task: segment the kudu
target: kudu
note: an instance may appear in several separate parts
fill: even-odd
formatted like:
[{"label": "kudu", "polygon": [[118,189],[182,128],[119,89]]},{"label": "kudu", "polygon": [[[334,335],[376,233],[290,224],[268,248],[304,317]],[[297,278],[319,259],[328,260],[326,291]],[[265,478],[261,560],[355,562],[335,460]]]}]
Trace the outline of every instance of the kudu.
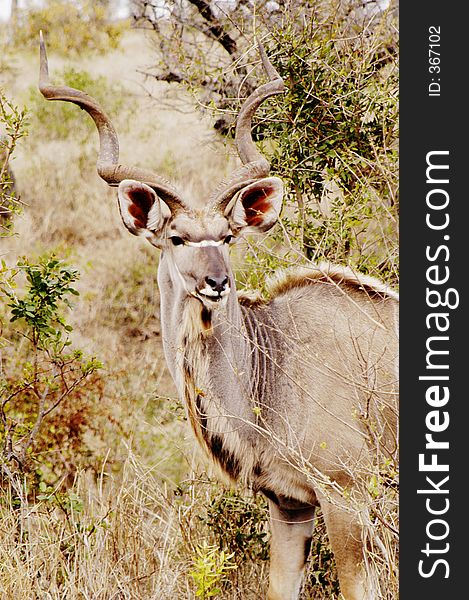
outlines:
[{"label": "kudu", "polygon": [[73,102],[89,113],[98,128],[100,143],[97,171],[110,186],[118,186],[118,201],[122,220],[129,231],[162,250],[157,276],[161,300],[162,339],[167,364],[186,409],[195,437],[211,459],[230,479],[246,483],[266,496],[270,509],[271,531],[269,600],[292,600],[298,598],[311,542],[316,506],[321,505],[337,565],[342,594],[346,600],[360,600],[373,597],[363,566],[364,546],[360,514],[349,505],[359,478],[373,462],[362,417],[366,414],[383,445],[395,452],[397,367],[397,295],[372,278],[357,276],[349,269],[321,265],[282,275],[271,290],[269,299],[238,296],[229,256],[230,243],[247,232],[266,232],[278,221],[284,186],[279,178],[269,176],[269,163],[258,151],[251,137],[251,119],[263,100],[284,90],[284,83],[260,47],[263,64],[270,80],[248,96],[237,118],[236,145],[243,165],[210,196],[202,209],[193,208],[165,179],[151,172],[118,164],[118,137],[108,117],[94,99],[73,88],[50,86],[45,48],[41,41],[40,91],[47,99]]}]

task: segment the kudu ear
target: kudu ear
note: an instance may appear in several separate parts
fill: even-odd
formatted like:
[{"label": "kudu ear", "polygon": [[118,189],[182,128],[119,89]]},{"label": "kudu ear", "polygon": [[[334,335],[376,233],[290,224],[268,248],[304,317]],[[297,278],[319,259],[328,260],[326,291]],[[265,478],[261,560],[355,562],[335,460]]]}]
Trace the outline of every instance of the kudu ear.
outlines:
[{"label": "kudu ear", "polygon": [[122,219],[126,227],[132,234],[145,237],[155,246],[159,246],[160,233],[166,220],[171,216],[171,212],[168,206],[157,194],[154,189],[144,183],[133,180],[123,180],[118,187],[118,194],[119,206]]},{"label": "kudu ear", "polygon": [[227,206],[225,212],[225,216],[229,219],[234,230],[246,232],[264,232],[270,229],[276,222],[281,210],[283,194],[283,184],[282,180],[276,177],[268,177],[260,180],[248,185],[240,190],[233,198]]}]

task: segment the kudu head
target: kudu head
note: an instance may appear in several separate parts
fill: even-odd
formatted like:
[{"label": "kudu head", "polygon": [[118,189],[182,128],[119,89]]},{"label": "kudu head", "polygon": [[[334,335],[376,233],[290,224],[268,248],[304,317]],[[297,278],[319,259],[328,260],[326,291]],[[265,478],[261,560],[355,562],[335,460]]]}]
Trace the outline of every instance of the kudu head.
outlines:
[{"label": "kudu head", "polygon": [[118,186],[119,207],[123,222],[132,234],[145,237],[150,243],[164,251],[173,282],[189,296],[194,296],[211,309],[224,302],[234,284],[229,262],[228,245],[242,233],[268,230],[276,223],[281,207],[284,186],[278,177],[269,177],[270,165],[257,149],[252,139],[251,126],[253,115],[262,102],[272,95],[281,93],[284,89],[283,81],[270,62],[261,44],[259,50],[269,81],[255,90],[245,101],[238,116],[235,137],[238,153],[243,164],[232,175],[228,181],[222,183],[201,210],[196,210],[186,203],[174,187],[158,174],[138,168],[118,164],[119,150],[117,134],[109,118],[96,101],[84,92],[65,86],[50,85],[45,45],[41,33],[40,48],[40,71],[39,88],[45,99],[67,101],[77,104],[91,116],[98,130],[100,141],[97,170],[101,178],[111,186]]}]

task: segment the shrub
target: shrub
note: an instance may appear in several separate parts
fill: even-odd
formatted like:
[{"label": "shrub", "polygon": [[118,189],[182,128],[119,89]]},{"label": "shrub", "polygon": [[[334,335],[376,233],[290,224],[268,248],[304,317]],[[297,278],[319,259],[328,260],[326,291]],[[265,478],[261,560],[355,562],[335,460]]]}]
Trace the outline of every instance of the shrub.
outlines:
[{"label": "shrub", "polygon": [[73,53],[80,54],[87,51],[101,53],[118,46],[124,27],[123,23],[113,23],[109,21],[107,7],[102,3],[92,2],[88,0],[48,0],[39,7],[33,6],[19,11],[14,40],[17,47],[36,49],[38,42],[38,33],[41,29],[45,35],[50,49],[68,56]]},{"label": "shrub", "polygon": [[196,590],[195,595],[203,600],[213,597],[218,596],[222,590],[220,586],[221,583],[227,581],[227,575],[231,569],[235,569],[236,565],[232,561],[234,554],[226,554],[222,549],[221,551],[215,546],[211,546],[204,542],[203,544],[199,544],[196,549],[196,556],[194,560],[193,569],[190,574],[196,585]]},{"label": "shrub", "polygon": [[321,28],[309,21],[301,30],[292,27],[278,30],[274,33],[271,53],[287,87],[287,93],[277,101],[278,113],[267,121],[266,112],[272,113],[272,106],[263,107],[264,117],[260,115],[263,140],[260,144],[270,156],[273,171],[280,173],[287,184],[287,191],[283,222],[285,229],[277,237],[302,251],[308,259],[348,264],[360,271],[378,276],[393,284],[397,283],[398,238],[397,233],[397,104],[398,75],[393,55],[384,53],[386,45],[379,36],[368,37],[363,33],[344,41],[344,30],[337,24]]},{"label": "shrub", "polygon": [[248,560],[268,560],[268,531],[266,526],[267,508],[266,501],[262,496],[248,497],[241,495],[234,490],[222,491],[217,489],[207,504],[206,513],[199,517],[201,521],[211,532],[217,542],[219,548],[234,554],[234,559],[238,565]]},{"label": "shrub", "polygon": [[[78,465],[84,428],[91,420],[91,404],[81,393],[85,387],[89,395],[92,380],[94,393],[99,389],[98,381],[93,376],[101,366],[97,360],[87,358],[78,350],[69,351],[71,329],[62,315],[63,306],[70,306],[69,296],[78,294],[72,284],[78,279],[78,272],[53,256],[44,256],[34,263],[22,258],[12,270],[2,263],[0,292],[7,303],[11,322],[18,322],[19,328],[7,330],[8,336],[3,339],[4,345],[19,345],[22,352],[11,352],[0,380],[0,441],[1,445],[0,464],[2,478],[13,486],[19,498],[23,498],[23,482],[27,483],[28,494],[37,490],[37,485],[44,479],[55,481],[60,477],[71,476]],[[26,280],[23,292],[18,290],[18,280],[22,274]],[[0,316],[4,322],[8,312]]]},{"label": "shrub", "polygon": [[0,135],[0,237],[10,234],[12,226],[11,217],[20,211],[20,205],[16,193],[14,176],[11,165],[15,148],[19,140],[27,134],[27,113],[26,109],[20,109],[11,102],[3,93],[0,89],[0,134],[3,128],[6,135]]}]

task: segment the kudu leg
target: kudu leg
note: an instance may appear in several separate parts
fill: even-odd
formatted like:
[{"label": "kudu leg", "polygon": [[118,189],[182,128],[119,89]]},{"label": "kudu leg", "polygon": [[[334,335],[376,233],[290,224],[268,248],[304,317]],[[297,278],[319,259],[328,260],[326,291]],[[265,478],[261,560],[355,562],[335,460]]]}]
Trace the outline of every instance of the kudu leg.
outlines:
[{"label": "kudu leg", "polygon": [[363,560],[363,540],[362,527],[356,512],[340,505],[340,499],[337,503],[325,501],[321,499],[321,506],[331,547],[334,553],[341,591],[341,597],[345,600],[372,600],[366,581]]},{"label": "kudu leg", "polygon": [[[268,600],[297,600],[299,595],[303,580],[306,561],[308,557],[314,525],[315,506],[298,505],[293,508],[285,508],[285,503],[283,503],[276,498],[275,502],[269,499],[271,526],[270,565]],[[286,503],[291,506],[292,502]]]}]

